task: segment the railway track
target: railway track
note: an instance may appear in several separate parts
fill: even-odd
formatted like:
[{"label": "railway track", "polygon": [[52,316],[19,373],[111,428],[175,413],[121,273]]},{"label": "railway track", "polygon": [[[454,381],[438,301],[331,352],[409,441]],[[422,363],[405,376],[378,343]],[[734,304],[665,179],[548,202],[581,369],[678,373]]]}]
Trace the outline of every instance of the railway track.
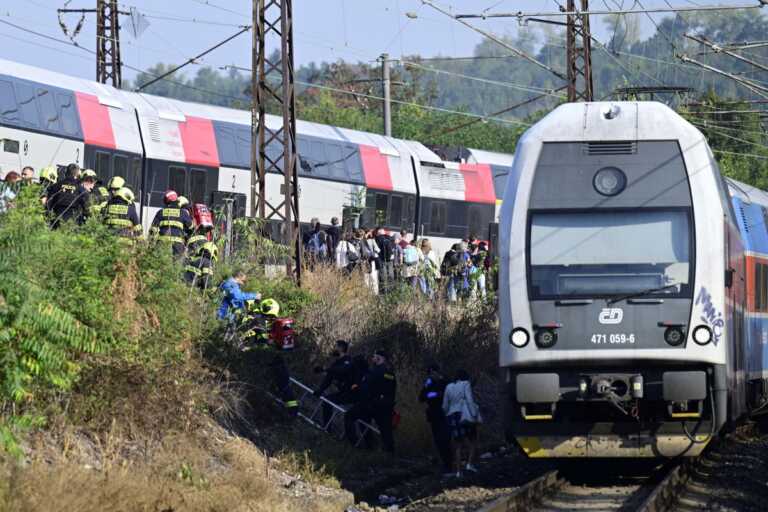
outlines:
[{"label": "railway track", "polygon": [[[550,471],[522,486],[510,494],[480,508],[477,512],[523,512],[596,511],[620,511],[661,512],[671,507],[688,479],[690,464],[686,462],[659,468],[645,474],[614,476],[606,476],[606,473],[596,472],[589,467]],[[603,471],[610,472],[610,466],[604,466]],[[612,466],[615,470],[617,462],[613,462]]]}]

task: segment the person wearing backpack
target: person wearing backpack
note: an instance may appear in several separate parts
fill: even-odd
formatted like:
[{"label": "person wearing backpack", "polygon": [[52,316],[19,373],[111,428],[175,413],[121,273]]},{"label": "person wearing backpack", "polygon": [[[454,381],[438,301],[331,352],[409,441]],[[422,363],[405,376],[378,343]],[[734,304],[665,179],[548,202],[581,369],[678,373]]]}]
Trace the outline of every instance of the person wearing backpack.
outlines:
[{"label": "person wearing backpack", "polygon": [[[477,469],[473,464],[476,449],[478,425],[483,422],[479,407],[475,401],[468,373],[464,370],[458,370],[453,382],[446,387],[443,398],[442,407],[449,427],[451,438],[454,444],[454,463],[457,477],[462,476],[462,470],[475,473]],[[466,448],[467,454],[466,466],[462,467],[462,448]]]},{"label": "person wearing backpack", "polygon": [[345,271],[345,273],[350,274],[361,262],[361,257],[359,248],[353,242],[351,233],[345,233],[344,237],[337,245],[334,251],[335,255],[335,261],[337,269]]},{"label": "person wearing backpack", "polygon": [[463,277],[463,267],[462,269],[463,259],[462,249],[460,242],[452,245],[450,250],[445,253],[441,267],[441,273],[447,280],[448,285],[447,290],[447,294],[449,302],[456,302],[458,297],[458,293],[461,288]]},{"label": "person wearing backpack", "polygon": [[403,251],[403,256],[402,273],[403,277],[408,284],[414,288],[419,287],[419,265],[420,261],[419,252],[420,252],[416,246],[416,242],[414,239]]}]

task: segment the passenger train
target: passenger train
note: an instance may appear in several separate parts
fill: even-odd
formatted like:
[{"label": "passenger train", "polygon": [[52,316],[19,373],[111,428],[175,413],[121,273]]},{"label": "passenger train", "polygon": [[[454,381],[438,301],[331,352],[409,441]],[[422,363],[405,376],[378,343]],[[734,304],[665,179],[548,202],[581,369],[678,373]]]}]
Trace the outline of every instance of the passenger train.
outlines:
[{"label": "passenger train", "polygon": [[506,375],[506,415],[508,432],[530,457],[670,457],[698,455],[718,431],[766,405],[768,357],[768,193],[723,177],[703,134],[668,107],[654,102],[562,104],[533,126],[519,140],[500,212],[499,358]]},{"label": "passenger train", "polygon": [[[38,171],[43,167],[74,162],[94,170],[104,182],[116,174],[124,177],[135,192],[145,230],[162,202],[165,190],[172,189],[194,201],[218,208],[225,197],[234,199],[240,216],[250,212],[250,112],[187,102],[134,92],[0,59],[0,169],[4,172],[30,165]],[[472,235],[486,239],[489,225],[494,222],[512,157],[484,151],[465,150],[457,161],[446,161],[421,143],[299,120],[297,127],[299,162],[300,220],[308,224],[313,217],[327,225],[334,216],[342,218],[343,207],[363,195],[364,209],[359,225],[370,227],[380,225],[391,231],[403,229],[431,239],[436,251],[446,251],[453,242]],[[270,204],[280,204],[282,177],[276,173],[267,176],[267,193]],[[267,125],[276,129],[279,118],[269,115]]]}]

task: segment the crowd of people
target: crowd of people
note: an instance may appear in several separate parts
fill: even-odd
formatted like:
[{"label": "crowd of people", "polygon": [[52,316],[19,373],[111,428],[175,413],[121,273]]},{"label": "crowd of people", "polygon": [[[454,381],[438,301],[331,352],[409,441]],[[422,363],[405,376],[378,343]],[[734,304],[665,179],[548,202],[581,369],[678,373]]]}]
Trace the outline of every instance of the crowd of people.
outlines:
[{"label": "crowd of people", "polygon": [[[360,442],[357,420],[375,423],[381,434],[381,442],[384,452],[394,453],[394,437],[393,430],[398,418],[395,408],[397,384],[395,372],[387,352],[377,349],[369,359],[362,355],[350,356],[350,342],[339,339],[332,354],[332,360],[327,367],[317,367],[314,372],[324,374],[324,378],[314,390],[314,395],[318,397],[324,396],[331,402],[345,407],[344,426],[345,437],[353,446]],[[427,375],[418,397],[419,401],[426,404],[426,418],[431,428],[434,442],[442,463],[444,477],[459,477],[466,472],[477,472],[474,462],[479,426],[483,420],[473,392],[468,373],[463,370],[457,371],[453,379],[447,379],[441,375],[438,365],[433,364],[427,367]],[[332,416],[332,406],[328,403],[323,403],[323,426],[329,429]]]},{"label": "crowd of people", "polygon": [[473,236],[456,243],[439,260],[429,239],[412,237],[406,230],[389,234],[383,227],[341,231],[338,218],[333,217],[329,226],[324,229],[317,218],[310,220],[311,229],[303,234],[303,243],[309,267],[325,264],[331,265],[348,274],[360,271],[367,285],[376,293],[387,293],[401,284],[406,284],[431,298],[444,289],[448,300],[454,302],[463,298],[486,298],[489,275],[494,264],[486,243]]},{"label": "crowd of people", "polygon": [[[132,244],[143,237],[143,229],[135,204],[135,195],[122,177],[114,176],[105,184],[92,169],[81,169],[79,165],[72,163],[64,168],[63,177],[55,167],[47,167],[40,170],[39,180],[35,181],[35,170],[31,167],[25,167],[20,174],[12,170],[4,176],[0,190],[0,213],[14,207],[17,198],[25,187],[33,188],[45,212],[47,222],[51,229],[57,229],[65,222],[83,224],[91,218],[99,219],[122,242]],[[184,279],[192,286],[207,288],[213,275],[213,266],[218,256],[218,248],[212,240],[213,222],[194,222],[190,202],[171,189],[164,194],[164,207],[157,212],[151,225],[149,240],[170,248],[174,257],[184,262]]]}]

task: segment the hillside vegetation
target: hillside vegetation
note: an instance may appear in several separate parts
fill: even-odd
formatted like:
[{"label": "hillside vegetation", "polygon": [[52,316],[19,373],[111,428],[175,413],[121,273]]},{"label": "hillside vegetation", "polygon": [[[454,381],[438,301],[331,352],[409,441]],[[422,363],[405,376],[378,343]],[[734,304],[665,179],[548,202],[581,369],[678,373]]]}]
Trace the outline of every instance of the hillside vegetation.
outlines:
[{"label": "hillside vegetation", "polygon": [[[220,323],[213,319],[218,297],[214,290],[204,296],[182,284],[181,268],[166,249],[148,244],[123,245],[95,222],[49,231],[34,188],[24,190],[15,207],[0,217],[0,404],[0,510],[291,510],[297,508],[293,488],[274,483],[286,470],[311,486],[338,487],[352,475],[393,464],[374,452],[361,452],[294,423],[267,397],[269,353],[241,352],[222,340]],[[352,339],[353,353],[368,354],[381,347],[391,352],[399,380],[398,407],[403,419],[396,435],[398,451],[421,458],[431,453],[430,435],[417,396],[426,363],[439,361],[449,373],[463,365],[476,377],[490,424],[485,442],[497,442],[495,325],[493,305],[481,303],[452,307],[439,300],[430,303],[406,288],[385,297],[372,296],[358,275],[347,278],[327,267],[306,274],[302,290],[287,278],[265,278],[263,262],[279,258],[284,249],[260,239],[255,226],[243,227],[241,248],[231,261],[217,268],[217,282],[236,266],[249,270],[249,287],[280,301],[284,314],[297,318],[300,348],[286,356],[293,373],[311,384],[318,379],[311,368],[326,362],[335,339]],[[338,502],[325,498],[311,500],[298,507],[304,510],[331,510]]]}]

